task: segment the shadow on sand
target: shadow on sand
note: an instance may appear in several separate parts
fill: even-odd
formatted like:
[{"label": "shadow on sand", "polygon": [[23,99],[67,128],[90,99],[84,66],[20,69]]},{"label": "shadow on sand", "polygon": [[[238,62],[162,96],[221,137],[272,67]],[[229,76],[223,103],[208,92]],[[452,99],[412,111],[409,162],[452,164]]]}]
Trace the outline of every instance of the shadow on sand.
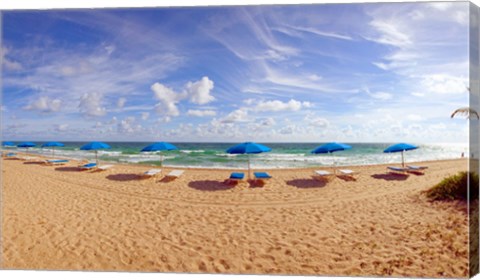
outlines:
[{"label": "shadow on sand", "polygon": [[328,182],[328,179],[324,178],[326,179],[296,179],[285,182],[287,183],[287,185],[293,186],[299,188],[320,188],[325,187]]},{"label": "shadow on sand", "polygon": [[138,174],[132,173],[121,173],[119,174],[113,174],[106,176],[107,179],[117,181],[130,181],[146,179],[146,177],[144,177]]},{"label": "shadow on sand", "polygon": [[409,176],[408,174],[392,173],[385,173],[381,174],[375,174],[371,175],[371,177],[377,179],[381,179],[389,181],[401,181],[406,180]]},{"label": "shadow on sand", "polygon": [[188,186],[194,189],[204,191],[222,191],[234,188],[235,185],[231,184],[227,184],[223,182],[211,180],[204,180],[202,181],[193,181],[188,184]]},{"label": "shadow on sand", "polygon": [[338,178],[344,181],[357,181],[357,179],[355,177],[346,175],[337,175],[337,179]]},{"label": "shadow on sand", "polygon": [[78,167],[58,167],[54,169],[57,171],[68,172],[76,172],[84,170]]},{"label": "shadow on sand", "polygon": [[40,165],[44,164],[44,162],[38,161],[29,161],[27,162],[23,162],[23,164],[30,165],[35,165],[33,164]]}]

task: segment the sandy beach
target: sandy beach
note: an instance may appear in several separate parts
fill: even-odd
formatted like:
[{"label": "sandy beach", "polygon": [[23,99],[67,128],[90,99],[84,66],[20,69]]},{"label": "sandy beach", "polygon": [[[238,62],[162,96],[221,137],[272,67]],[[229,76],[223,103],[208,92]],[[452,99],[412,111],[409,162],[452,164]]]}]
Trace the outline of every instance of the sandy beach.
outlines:
[{"label": "sandy beach", "polygon": [[424,175],[411,174],[407,177],[389,176],[384,165],[349,167],[359,173],[355,180],[337,177],[327,182],[312,179],[313,169],[268,170],[273,177],[262,187],[252,187],[245,181],[235,186],[223,183],[232,170],[187,169],[181,177],[172,181],[165,180],[164,176],[172,168],[163,168],[162,174],[152,179],[141,179],[138,175],[150,168],[145,166],[116,164],[112,169],[102,172],[78,171],[75,161],[63,166],[45,166],[32,162],[4,159],[2,163],[3,269],[17,269],[139,271],[319,275],[382,275],[424,277],[466,277],[468,272],[468,228],[467,205],[457,202],[429,202],[422,193],[446,177],[467,169],[467,159],[424,162],[417,164],[430,166]]}]

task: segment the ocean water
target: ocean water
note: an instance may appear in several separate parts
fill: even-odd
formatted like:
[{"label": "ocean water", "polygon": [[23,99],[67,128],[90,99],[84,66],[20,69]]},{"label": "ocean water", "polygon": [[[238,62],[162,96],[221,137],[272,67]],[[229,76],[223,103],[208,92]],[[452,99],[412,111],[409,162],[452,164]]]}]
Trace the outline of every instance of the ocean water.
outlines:
[{"label": "ocean water", "polygon": [[[328,154],[313,154],[309,152],[322,143],[262,143],[271,148],[272,152],[250,155],[251,164],[252,168],[272,169],[279,168],[292,168],[330,166],[332,165],[341,166],[370,165],[374,164],[401,163],[401,153],[393,153],[389,154],[383,153],[384,149],[394,143],[346,143],[352,146],[352,149]],[[162,165],[174,167],[198,167],[236,169],[246,169],[247,165],[248,155],[232,155],[224,152],[236,143],[174,143],[180,150],[162,152],[164,160]],[[152,143],[138,142],[108,142],[112,149],[98,151],[99,160],[111,162],[129,163],[153,165],[160,165],[160,155],[156,153],[144,153],[139,150]],[[460,158],[463,152],[468,157],[468,144],[421,144],[415,143],[420,147],[415,150],[405,152],[405,162],[415,162],[422,161]],[[86,159],[93,160],[96,154],[92,151],[84,151],[79,149],[85,142],[63,142],[66,146],[55,149],[55,158]],[[52,156],[52,148],[28,148],[28,153]],[[25,148],[7,148],[10,150],[25,151]],[[39,146],[43,143],[36,142]]]}]

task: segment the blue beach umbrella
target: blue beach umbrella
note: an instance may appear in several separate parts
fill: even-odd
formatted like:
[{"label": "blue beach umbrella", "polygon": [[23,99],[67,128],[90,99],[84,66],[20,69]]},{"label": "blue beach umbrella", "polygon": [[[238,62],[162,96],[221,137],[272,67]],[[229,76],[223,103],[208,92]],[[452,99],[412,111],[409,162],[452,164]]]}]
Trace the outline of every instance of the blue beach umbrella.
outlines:
[{"label": "blue beach umbrella", "polygon": [[330,153],[334,152],[339,151],[350,149],[353,148],[350,146],[342,143],[332,142],[320,146],[311,151],[311,153],[315,154],[324,153]]},{"label": "blue beach umbrella", "polygon": [[28,152],[28,148],[33,147],[37,146],[36,145],[35,143],[31,142],[23,142],[17,145],[17,147],[19,147],[26,148],[26,152]]},{"label": "blue beach umbrella", "polygon": [[391,146],[384,150],[384,153],[389,153],[402,152],[402,167],[405,167],[404,154],[405,151],[417,149],[419,147],[414,145],[406,143],[398,143]]},{"label": "blue beach umbrella", "polygon": [[[232,154],[255,154],[272,151],[270,150],[272,149],[268,147],[261,144],[256,143],[252,142],[246,142],[233,146],[226,150],[227,153]],[[248,178],[250,181],[250,156],[248,156]]]},{"label": "blue beach umbrella", "polygon": [[3,143],[2,141],[2,146],[5,147],[13,147],[16,145],[12,142],[8,141],[4,141]]},{"label": "blue beach umbrella", "polygon": [[178,148],[172,144],[171,144],[167,142],[159,142],[152,144],[145,147],[140,151],[143,152],[151,152],[160,151],[160,165],[161,167],[163,164],[163,155],[161,152],[162,151],[178,150]]},{"label": "blue beach umbrella", "polygon": [[58,142],[49,142],[42,144],[42,147],[52,147],[52,156],[54,156],[55,148],[56,147],[62,147],[66,146],[62,143]]},{"label": "blue beach umbrella", "polygon": [[107,144],[102,142],[91,142],[81,147],[80,150],[93,150],[95,151],[96,163],[98,167],[98,150],[108,149],[112,148]]},{"label": "blue beach umbrella", "polygon": [[[316,154],[324,153],[328,153],[329,154],[333,152],[347,150],[353,148],[350,146],[342,143],[332,142],[331,143],[327,143],[320,146],[311,151],[311,153]],[[334,165],[335,167],[335,162]]]}]

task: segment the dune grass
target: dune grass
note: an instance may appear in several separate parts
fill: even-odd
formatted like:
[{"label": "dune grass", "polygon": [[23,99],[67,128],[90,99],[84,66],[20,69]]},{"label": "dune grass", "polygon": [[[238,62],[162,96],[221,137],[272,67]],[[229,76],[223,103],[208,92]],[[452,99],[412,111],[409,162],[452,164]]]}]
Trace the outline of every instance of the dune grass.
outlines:
[{"label": "dune grass", "polygon": [[[474,200],[478,198],[479,192],[479,177],[477,173],[467,172],[458,172],[460,173],[451,176],[444,179],[439,183],[430,189],[426,191],[426,196],[433,200],[466,200],[470,197],[470,200]],[[468,187],[470,183],[470,196],[468,196]]]}]

